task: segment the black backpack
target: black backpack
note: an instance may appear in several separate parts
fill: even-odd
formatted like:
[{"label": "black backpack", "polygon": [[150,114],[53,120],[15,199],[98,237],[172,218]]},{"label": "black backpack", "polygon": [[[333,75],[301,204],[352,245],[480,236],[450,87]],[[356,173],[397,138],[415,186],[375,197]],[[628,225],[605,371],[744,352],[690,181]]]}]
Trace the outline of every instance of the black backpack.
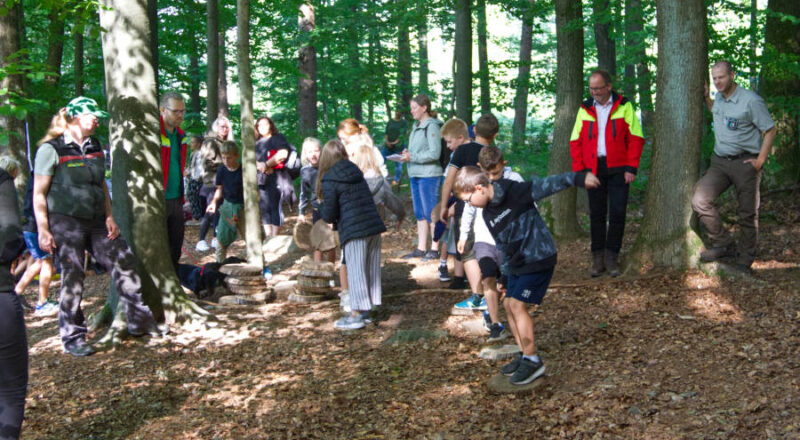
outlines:
[{"label": "black backpack", "polygon": [[[443,170],[449,165],[451,154],[452,152],[447,146],[445,139],[440,137],[440,153],[438,161]],[[436,118],[434,122],[438,124],[440,128],[444,123]],[[427,131],[428,125],[424,129],[424,133],[427,139]]]}]

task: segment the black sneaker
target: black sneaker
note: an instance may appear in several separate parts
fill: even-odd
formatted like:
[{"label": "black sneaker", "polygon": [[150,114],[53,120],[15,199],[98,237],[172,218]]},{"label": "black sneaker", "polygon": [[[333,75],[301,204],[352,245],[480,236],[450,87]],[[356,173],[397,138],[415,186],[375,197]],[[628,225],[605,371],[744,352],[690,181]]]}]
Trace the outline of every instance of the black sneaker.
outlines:
[{"label": "black sneaker", "polygon": [[414,249],[413,251],[409,253],[402,256],[401,258],[404,259],[419,258],[424,256],[425,255],[425,251],[418,249]]},{"label": "black sneaker", "polygon": [[542,361],[534,362],[526,358],[522,357],[518,367],[511,377],[510,382],[515,385],[524,385],[530,383],[545,373],[545,367]]},{"label": "black sneaker", "polygon": [[490,334],[488,338],[487,337],[487,342],[493,342],[500,341],[506,338],[507,334],[504,327],[501,323],[493,323],[490,328]]},{"label": "black sneaker", "polygon": [[424,261],[428,261],[436,259],[439,259],[439,253],[440,252],[431,250],[426,252],[423,256],[421,260]]},{"label": "black sneaker", "polygon": [[458,290],[462,290],[467,288],[466,278],[464,277],[454,277],[452,282],[451,283],[448,287],[448,289]]},{"label": "black sneaker", "polygon": [[450,278],[448,267],[445,265],[440,265],[438,269],[439,277],[440,282],[446,282],[451,281],[451,276]]},{"label": "black sneaker", "polygon": [[713,247],[705,250],[700,253],[700,260],[703,262],[711,262],[719,260],[724,258],[731,257],[735,256],[735,252],[732,246],[723,246],[721,247]]},{"label": "black sneaker", "polygon": [[518,368],[520,364],[522,357],[522,352],[518,352],[513,360],[509,363],[504,366],[500,369],[501,373],[506,376],[512,376]]}]

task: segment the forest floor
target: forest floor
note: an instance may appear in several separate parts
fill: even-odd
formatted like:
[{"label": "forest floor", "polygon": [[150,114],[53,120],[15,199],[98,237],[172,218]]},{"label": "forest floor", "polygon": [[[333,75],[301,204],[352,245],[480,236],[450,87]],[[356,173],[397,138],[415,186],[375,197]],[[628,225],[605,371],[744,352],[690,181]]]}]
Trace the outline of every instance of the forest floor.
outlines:
[{"label": "forest floor", "polygon": [[[505,361],[488,361],[478,357],[486,336],[470,334],[462,324],[477,317],[451,317],[451,306],[466,296],[464,291],[445,291],[436,276],[437,263],[397,259],[416,240],[411,225],[384,235],[384,303],[377,322],[360,331],[344,333],[332,328],[340,314],[337,301],[309,305],[279,301],[260,306],[231,306],[212,309],[219,325],[207,331],[175,330],[162,341],[126,340],[115,350],[77,359],[61,352],[56,317],[40,318],[26,315],[30,348],[30,379],[23,439],[145,439],[354,438],[358,439],[571,438],[743,438],[800,438],[800,212],[796,193],[765,195],[761,212],[761,252],[750,278],[720,273],[663,271],[592,280],[588,277],[588,239],[559,242],[559,261],[550,291],[534,316],[538,349],[548,369],[540,387],[523,394],[490,394],[487,381]],[[105,275],[88,277],[84,308],[88,314],[100,310],[110,279]],[[272,265],[276,282],[296,277],[300,251],[285,255]],[[197,227],[189,227],[186,244],[193,259],[208,263],[214,256],[193,253]],[[635,237],[641,212],[630,212],[625,249],[629,249]],[[103,332],[94,332],[89,340],[97,340]],[[32,301],[35,286],[25,293]]]}]

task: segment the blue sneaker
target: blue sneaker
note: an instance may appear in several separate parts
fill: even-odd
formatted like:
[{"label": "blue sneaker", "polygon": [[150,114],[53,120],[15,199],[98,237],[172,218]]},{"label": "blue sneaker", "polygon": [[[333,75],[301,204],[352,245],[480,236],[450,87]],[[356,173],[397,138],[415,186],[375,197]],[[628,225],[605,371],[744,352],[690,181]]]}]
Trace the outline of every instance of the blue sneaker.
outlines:
[{"label": "blue sneaker", "polygon": [[263,269],[262,274],[263,278],[267,281],[270,281],[273,277],[272,273],[270,269],[270,268],[265,266]]},{"label": "blue sneaker", "polygon": [[485,298],[486,297],[481,297],[479,302],[474,308],[474,310],[480,310],[484,311],[488,310],[487,302]]},{"label": "blue sneaker", "polygon": [[486,306],[485,305],[485,300],[483,300],[484,309],[480,309],[478,308],[482,302],[482,296],[473,293],[470,297],[454,305],[455,309],[474,310],[485,310]]},{"label": "blue sneaker", "polygon": [[35,307],[34,316],[40,317],[47,316],[51,316],[57,314],[59,311],[59,307],[58,305],[48,301],[44,302],[46,303],[40,304],[36,304]]}]

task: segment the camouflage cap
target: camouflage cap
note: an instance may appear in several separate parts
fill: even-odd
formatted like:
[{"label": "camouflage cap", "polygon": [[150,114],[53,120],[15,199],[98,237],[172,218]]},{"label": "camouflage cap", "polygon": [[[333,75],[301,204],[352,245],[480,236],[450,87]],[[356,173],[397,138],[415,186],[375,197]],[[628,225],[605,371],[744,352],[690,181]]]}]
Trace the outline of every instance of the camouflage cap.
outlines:
[{"label": "camouflage cap", "polygon": [[100,109],[100,108],[96,101],[87,97],[81,96],[73,99],[67,104],[66,108],[67,114],[71,117],[78,116],[84,114],[91,114],[99,118],[107,118],[110,114]]}]

